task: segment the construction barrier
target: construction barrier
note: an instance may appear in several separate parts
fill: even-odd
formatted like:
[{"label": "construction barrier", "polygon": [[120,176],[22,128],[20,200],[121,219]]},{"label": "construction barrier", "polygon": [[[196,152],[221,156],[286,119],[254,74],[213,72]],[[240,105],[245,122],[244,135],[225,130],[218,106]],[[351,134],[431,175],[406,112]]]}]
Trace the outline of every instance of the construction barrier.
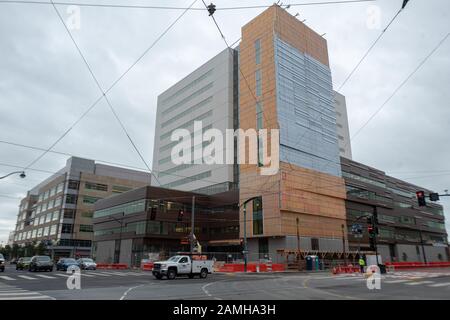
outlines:
[{"label": "construction barrier", "polygon": [[142,264],[141,265],[141,269],[144,271],[152,271],[153,269],[153,265],[155,264],[151,263],[144,263]]},{"label": "construction barrier", "polygon": [[385,264],[387,267],[391,267],[395,269],[405,269],[426,268],[439,268],[450,267],[450,262],[431,262],[427,263],[417,262],[399,262],[389,263],[389,262]]},{"label": "construction barrier", "polygon": [[[285,271],[285,265],[283,264],[275,264],[267,263],[269,264],[263,263],[250,263],[248,264],[247,265],[247,272],[280,272]],[[241,264],[223,264],[222,266],[218,266],[217,269],[218,272],[244,272],[244,264],[240,263]]]},{"label": "construction barrier", "polygon": [[341,266],[335,267],[332,269],[332,273],[334,274],[351,273],[360,273],[360,267],[358,267],[350,265],[351,266]]},{"label": "construction barrier", "polygon": [[97,269],[106,269],[123,270],[128,269],[128,265],[126,264],[118,264],[120,263],[115,264],[111,264],[97,263]]}]

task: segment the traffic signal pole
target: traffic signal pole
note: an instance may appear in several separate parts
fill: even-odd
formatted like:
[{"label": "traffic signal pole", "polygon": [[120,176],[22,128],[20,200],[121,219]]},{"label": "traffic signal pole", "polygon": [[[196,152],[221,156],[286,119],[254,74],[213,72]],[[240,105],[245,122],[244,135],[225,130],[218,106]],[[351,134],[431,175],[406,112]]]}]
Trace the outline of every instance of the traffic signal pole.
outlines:
[{"label": "traffic signal pole", "polygon": [[191,223],[190,243],[190,252],[193,253],[194,249],[194,234],[195,216],[195,196],[192,197],[192,198]]}]

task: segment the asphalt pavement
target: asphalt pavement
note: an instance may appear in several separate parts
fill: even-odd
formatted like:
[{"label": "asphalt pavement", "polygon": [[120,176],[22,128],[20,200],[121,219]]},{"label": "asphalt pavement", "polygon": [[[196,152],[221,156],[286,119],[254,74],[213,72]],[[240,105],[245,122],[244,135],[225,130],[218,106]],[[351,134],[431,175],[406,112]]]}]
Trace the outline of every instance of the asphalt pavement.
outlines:
[{"label": "asphalt pavement", "polygon": [[214,273],[205,279],[181,277],[174,280],[156,280],[149,271],[131,270],[107,270],[81,271],[80,289],[68,289],[67,283],[70,274],[62,271],[42,272],[16,271],[14,267],[7,265],[5,272],[0,273],[0,300],[75,300],[79,299],[88,300],[242,300],[308,300],[315,299],[350,300],[441,299],[450,299],[450,269],[396,272],[381,276],[379,289],[375,288],[370,290],[367,285],[367,280],[362,274],[334,275],[327,273],[269,273],[261,274],[225,273]]}]

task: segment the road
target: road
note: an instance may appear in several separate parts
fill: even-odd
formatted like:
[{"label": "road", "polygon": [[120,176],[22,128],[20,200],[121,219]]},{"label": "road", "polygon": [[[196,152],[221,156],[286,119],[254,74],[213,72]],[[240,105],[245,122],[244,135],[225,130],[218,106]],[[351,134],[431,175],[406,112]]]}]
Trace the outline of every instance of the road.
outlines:
[{"label": "road", "polygon": [[350,300],[367,299],[371,300],[414,299],[450,299],[450,269],[420,271],[398,272],[382,276],[380,290],[368,290],[365,279],[360,275],[344,275],[336,276],[326,273],[307,274],[299,273],[243,274],[210,274],[207,279],[196,279],[180,278],[172,281],[166,280],[156,280],[149,272],[126,270],[121,271],[109,270],[81,271],[81,289],[68,290],[66,283],[69,274],[61,271],[41,272],[16,271],[13,266],[7,266],[5,272],[0,274],[0,300],[65,300],[69,299],[104,300],[139,300],[144,299],[157,300],[180,299],[209,300],[272,300],[299,299],[304,300],[317,299]]}]

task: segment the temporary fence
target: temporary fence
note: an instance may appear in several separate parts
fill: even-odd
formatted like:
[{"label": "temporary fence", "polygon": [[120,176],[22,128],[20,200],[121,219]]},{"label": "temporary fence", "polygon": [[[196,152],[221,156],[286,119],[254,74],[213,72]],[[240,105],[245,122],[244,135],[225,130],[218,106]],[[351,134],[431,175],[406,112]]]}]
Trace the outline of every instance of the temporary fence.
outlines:
[{"label": "temporary fence", "polygon": [[121,263],[111,264],[97,263],[97,269],[106,269],[123,270],[127,269],[130,267],[126,264],[119,264]]}]

